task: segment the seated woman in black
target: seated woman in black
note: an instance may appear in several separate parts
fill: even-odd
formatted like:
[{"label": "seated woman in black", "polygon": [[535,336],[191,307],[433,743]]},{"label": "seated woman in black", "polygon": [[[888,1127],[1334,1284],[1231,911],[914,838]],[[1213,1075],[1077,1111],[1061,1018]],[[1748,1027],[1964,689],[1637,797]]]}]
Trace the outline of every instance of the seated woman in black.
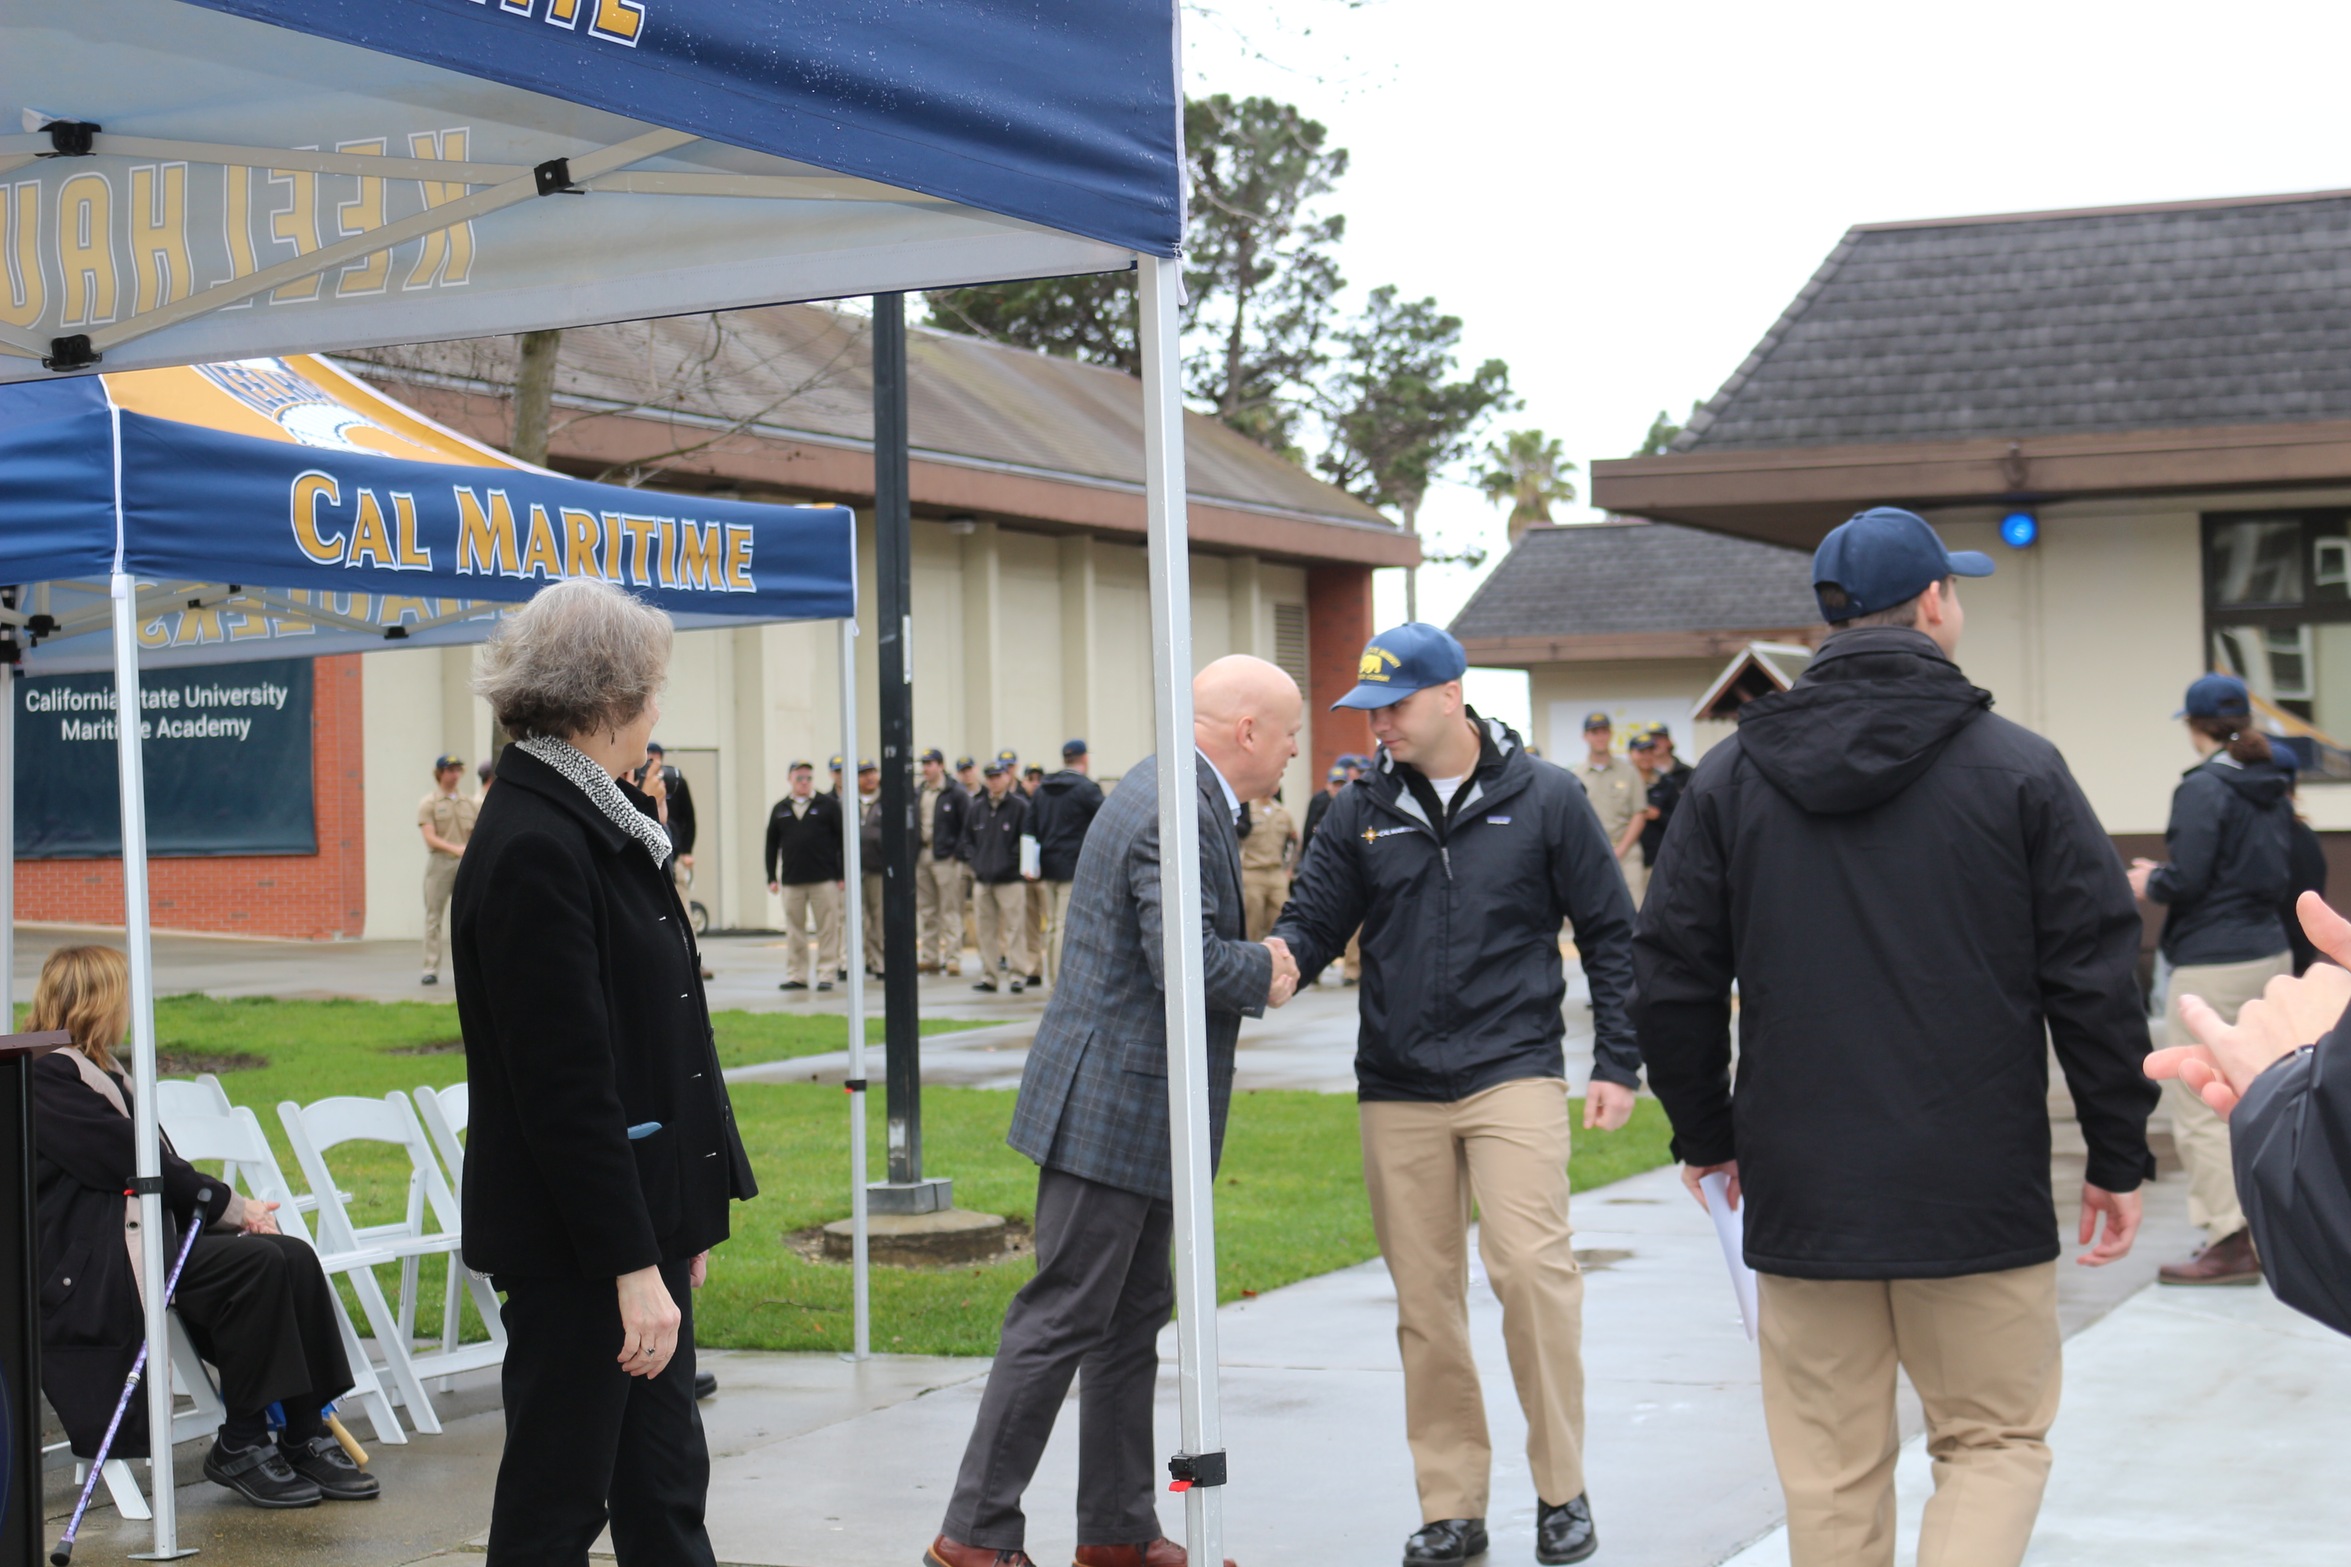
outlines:
[{"label": "seated woman in black", "polygon": [[[44,964],[32,1004],[30,1028],[68,1031],[74,1045],[34,1061],[43,1385],[79,1456],[91,1456],[104,1433],[143,1334],[142,1304],[133,1264],[140,1250],[136,1201],[125,1199],[135,1168],[130,1082],[113,1057],[129,1025],[128,965],[119,950],[89,946],[59,949]],[[248,1200],[179,1158],[166,1141],[162,1151],[167,1259],[177,1256],[182,1231],[206,1194],[198,1236],[173,1303],[199,1353],[218,1369],[229,1415],[203,1465],[206,1476],[261,1507],[288,1508],[376,1497],[379,1482],[351,1460],[322,1424],[322,1406],[353,1385],[326,1279],[314,1253],[300,1240],[279,1233],[272,1203]],[[113,1456],[144,1456],[148,1429],[142,1408],[133,1407],[117,1434]],[[286,1426],[273,1445],[265,1412],[273,1402],[282,1406]]]}]

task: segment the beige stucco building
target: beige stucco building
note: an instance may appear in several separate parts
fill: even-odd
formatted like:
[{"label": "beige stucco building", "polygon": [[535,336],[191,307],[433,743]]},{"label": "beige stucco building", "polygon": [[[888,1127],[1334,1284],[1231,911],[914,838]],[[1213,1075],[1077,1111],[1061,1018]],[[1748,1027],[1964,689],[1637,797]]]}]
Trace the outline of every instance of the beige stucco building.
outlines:
[{"label": "beige stucco building", "polygon": [[[1963,666],[2005,713],[2058,743],[2108,830],[2134,852],[2163,829],[2174,782],[2193,757],[2174,714],[2188,681],[2214,667],[2243,675],[2260,701],[2263,725],[2306,754],[2301,809],[2339,851],[2351,820],[2351,546],[2351,195],[2336,193],[1871,226],[1851,230],[1813,280],[1667,455],[1594,464],[1594,500],[1612,510],[1808,550],[1836,522],[1871,503],[1903,504],[1929,517],[1951,546],[1991,553],[1997,575],[1964,584]],[[2020,548],[2002,539],[2003,518],[2029,516],[2038,538]]]},{"label": "beige stucco building", "polygon": [[[919,329],[911,333],[915,745],[982,757],[1006,746],[1055,768],[1065,739],[1086,738],[1097,775],[1112,778],[1152,750],[1151,643],[1142,519],[1140,386],[1117,372]],[[859,510],[861,603],[874,603],[869,363],[859,319],[808,306],[569,332],[561,347],[549,463],[570,472],[763,499],[841,501]],[[1418,559],[1415,543],[1378,514],[1208,419],[1187,419],[1195,663],[1242,651],[1282,664],[1309,690],[1309,727],[1286,788],[1303,800],[1320,759],[1370,745],[1358,717],[1322,711],[1352,681],[1355,658],[1371,631],[1370,571]],[[681,633],[657,734],[697,797],[696,893],[720,928],[773,927],[781,919],[760,872],[765,820],[794,760],[824,761],[840,749],[838,628],[830,622]],[[381,652],[361,658],[366,936],[420,934],[417,810],[436,754],[488,755],[491,719],[467,688],[471,650]],[[503,445],[511,418],[511,339],[390,350],[354,367],[396,396],[476,437]],[[870,755],[878,732],[873,643],[860,639],[861,736]]]}]

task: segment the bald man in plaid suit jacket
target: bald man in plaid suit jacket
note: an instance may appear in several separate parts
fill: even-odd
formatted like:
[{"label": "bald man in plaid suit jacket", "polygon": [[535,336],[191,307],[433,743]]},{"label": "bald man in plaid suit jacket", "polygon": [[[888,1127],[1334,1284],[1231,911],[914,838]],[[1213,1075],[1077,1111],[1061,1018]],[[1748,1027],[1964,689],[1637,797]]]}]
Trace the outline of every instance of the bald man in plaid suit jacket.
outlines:
[{"label": "bald man in plaid suit jacket", "polygon": [[[1152,1424],[1158,1333],[1172,1311],[1170,1146],[1156,759],[1146,757],[1120,780],[1088,832],[1072,887],[1060,978],[1029,1053],[1008,1141],[1041,1164],[1035,1221],[1038,1273],[1013,1301],[942,1532],[925,1558],[936,1567],[1019,1567],[1028,1562],[1021,1499],[1075,1373],[1081,1372],[1077,1567],[1176,1567],[1183,1548],[1159,1534]],[[1245,941],[1236,814],[1252,783],[1268,789],[1294,751],[1301,706],[1296,686],[1273,665],[1238,656],[1211,664],[1196,681],[1202,895],[1212,1151],[1221,1153],[1240,1020],[1289,999],[1297,973],[1283,946]]]}]

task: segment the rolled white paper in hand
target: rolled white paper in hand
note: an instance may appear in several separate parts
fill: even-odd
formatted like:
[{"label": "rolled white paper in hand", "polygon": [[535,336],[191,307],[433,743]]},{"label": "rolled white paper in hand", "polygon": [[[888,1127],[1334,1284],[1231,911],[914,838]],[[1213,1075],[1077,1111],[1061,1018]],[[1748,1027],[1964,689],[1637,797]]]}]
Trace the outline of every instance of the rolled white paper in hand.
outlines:
[{"label": "rolled white paper in hand", "polygon": [[1756,1272],[1743,1260],[1743,1212],[1731,1207],[1728,1197],[1729,1175],[1717,1172],[1701,1177],[1700,1185],[1708,1213],[1713,1222],[1742,1314],[1746,1335],[1751,1343],[1757,1339],[1759,1306]]}]

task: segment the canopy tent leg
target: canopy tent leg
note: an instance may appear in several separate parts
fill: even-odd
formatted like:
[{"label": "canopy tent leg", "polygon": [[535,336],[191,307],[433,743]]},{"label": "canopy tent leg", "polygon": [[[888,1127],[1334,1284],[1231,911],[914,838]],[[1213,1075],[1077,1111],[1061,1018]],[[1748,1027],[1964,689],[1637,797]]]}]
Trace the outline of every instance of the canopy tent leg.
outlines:
[{"label": "canopy tent leg", "polygon": [[845,619],[839,622],[842,753],[845,782],[842,817],[844,840],[843,955],[851,976],[847,988],[852,1229],[853,1359],[863,1362],[870,1354],[870,1315],[866,1124],[866,1074],[863,867],[861,861],[862,815],[855,784],[858,763],[856,621]]},{"label": "canopy tent leg", "polygon": [[171,1357],[166,1310],[167,1266],[164,1248],[152,962],[135,579],[118,571],[112,577],[117,746],[121,803],[122,863],[126,905],[125,937],[130,973],[130,1014],[134,1100],[135,1174],[139,1183],[140,1235],[144,1329],[148,1352],[147,1392],[153,1549],[132,1559],[169,1560],[197,1554],[177,1542],[172,1436]]},{"label": "canopy tent leg", "polygon": [[1184,1490],[1187,1558],[1196,1563],[1222,1562],[1223,1460],[1217,1366],[1216,1276],[1199,869],[1198,781],[1190,684],[1193,670],[1178,316],[1181,282],[1179,261],[1139,255],[1147,531],[1156,712],[1165,985],[1179,1365],[1180,1458],[1207,1457],[1196,1467],[1201,1479]]}]

